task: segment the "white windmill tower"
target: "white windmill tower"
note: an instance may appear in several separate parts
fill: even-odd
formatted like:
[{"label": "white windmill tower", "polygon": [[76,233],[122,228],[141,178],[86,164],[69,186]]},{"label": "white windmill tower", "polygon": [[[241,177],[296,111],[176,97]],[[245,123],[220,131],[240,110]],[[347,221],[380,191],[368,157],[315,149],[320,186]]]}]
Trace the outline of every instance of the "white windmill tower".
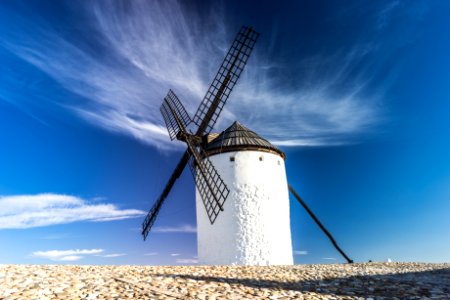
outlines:
[{"label": "white windmill tower", "polygon": [[[142,235],[146,238],[157,217],[162,206],[175,182],[188,163],[196,184],[196,199],[198,239],[198,251],[200,262],[206,264],[227,264],[266,265],[281,264],[288,265],[293,263],[289,215],[288,188],[330,238],[339,251],[350,261],[338,247],[331,236],[312,213],[303,201],[287,183],[284,162],[284,153],[255,133],[236,122],[213,140],[210,133],[218,118],[251,53],[259,34],[250,27],[243,26],[237,35],[193,119],[191,119],[181,102],[171,89],[160,106],[171,140],[177,139],[187,143],[187,149],[175,169],[161,194],[149,212],[142,226]],[[195,133],[188,131],[188,127],[193,122],[196,126]]]},{"label": "white windmill tower", "polygon": [[[239,123],[235,122],[206,145],[205,152],[227,186],[230,192],[221,212],[219,208],[214,206],[214,202],[203,201],[201,194],[197,191],[196,199],[197,217],[198,255],[200,263],[209,264],[275,265],[289,265],[293,263],[290,223],[288,188],[284,162],[285,156],[283,152],[269,142]],[[210,220],[214,220],[214,226],[210,225]]]}]

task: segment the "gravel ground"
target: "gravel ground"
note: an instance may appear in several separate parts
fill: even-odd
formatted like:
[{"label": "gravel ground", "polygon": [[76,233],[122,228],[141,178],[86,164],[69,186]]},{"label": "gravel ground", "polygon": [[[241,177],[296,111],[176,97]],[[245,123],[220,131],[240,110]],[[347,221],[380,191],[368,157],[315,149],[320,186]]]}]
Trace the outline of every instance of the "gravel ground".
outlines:
[{"label": "gravel ground", "polygon": [[204,299],[373,299],[450,299],[450,264],[400,263],[366,263],[362,264],[305,265],[262,267],[227,266],[172,266],[168,267],[150,266],[75,266],[53,265],[0,265],[0,300],[13,299]]}]

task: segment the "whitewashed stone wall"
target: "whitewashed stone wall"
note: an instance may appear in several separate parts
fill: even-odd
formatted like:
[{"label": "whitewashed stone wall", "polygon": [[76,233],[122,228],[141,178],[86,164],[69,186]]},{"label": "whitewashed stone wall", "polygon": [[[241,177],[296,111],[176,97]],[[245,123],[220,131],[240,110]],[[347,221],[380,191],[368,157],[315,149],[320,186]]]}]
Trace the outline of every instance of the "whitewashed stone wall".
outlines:
[{"label": "whitewashed stone wall", "polygon": [[[220,212],[214,224],[210,223],[198,191],[196,193],[197,224],[198,230],[198,255],[200,264],[221,265],[292,265],[293,261],[291,237],[288,192],[284,160],[277,154],[255,151],[240,151],[223,153],[211,156],[210,159],[231,191],[224,205],[224,211]],[[234,161],[230,161],[230,157],[234,157]]]}]

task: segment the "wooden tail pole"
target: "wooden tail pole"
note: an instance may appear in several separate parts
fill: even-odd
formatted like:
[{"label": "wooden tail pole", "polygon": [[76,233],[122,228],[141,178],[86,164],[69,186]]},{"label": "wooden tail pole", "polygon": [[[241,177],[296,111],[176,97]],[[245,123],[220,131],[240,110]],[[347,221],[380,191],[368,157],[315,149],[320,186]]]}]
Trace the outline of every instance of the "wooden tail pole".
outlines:
[{"label": "wooden tail pole", "polygon": [[303,200],[296,192],[291,185],[288,184],[289,191],[291,192],[298,201],[305,209],[308,213],[313,219],[316,223],[327,236],[331,242],[341,255],[346,259],[348,263],[353,263],[353,259],[352,261],[343,251],[338,245],[333,237],[329,232],[322,224],[307,205]]}]

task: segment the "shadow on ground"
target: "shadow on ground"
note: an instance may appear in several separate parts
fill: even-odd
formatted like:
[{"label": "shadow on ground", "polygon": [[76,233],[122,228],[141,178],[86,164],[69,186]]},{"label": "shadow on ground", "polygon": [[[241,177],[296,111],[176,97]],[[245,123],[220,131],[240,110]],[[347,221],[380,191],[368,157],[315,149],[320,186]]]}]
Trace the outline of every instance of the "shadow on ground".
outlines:
[{"label": "shadow on ground", "polygon": [[286,282],[271,280],[252,279],[242,278],[234,278],[215,276],[201,276],[174,274],[151,274],[157,276],[187,279],[210,282],[225,282],[231,285],[241,285],[253,288],[264,288],[288,290],[303,292],[311,292],[329,295],[359,297],[383,297],[389,299],[395,298],[402,299],[421,299],[425,297],[429,297],[433,299],[450,299],[450,268],[444,268],[430,271],[414,272],[399,274],[373,275],[349,276],[322,279],[320,280],[302,280]]}]

